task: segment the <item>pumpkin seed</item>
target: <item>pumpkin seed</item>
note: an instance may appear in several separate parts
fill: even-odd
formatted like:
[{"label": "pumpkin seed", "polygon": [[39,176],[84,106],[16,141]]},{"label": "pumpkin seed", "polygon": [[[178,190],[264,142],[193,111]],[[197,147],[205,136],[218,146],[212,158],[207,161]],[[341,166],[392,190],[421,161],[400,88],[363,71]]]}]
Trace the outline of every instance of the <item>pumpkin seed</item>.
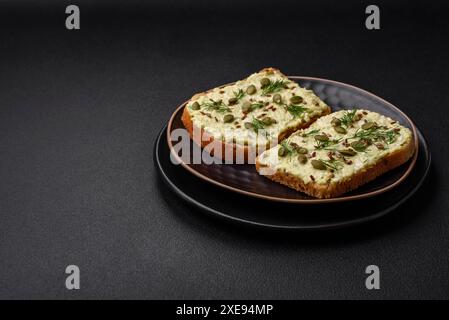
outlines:
[{"label": "pumpkin seed", "polygon": [[373,122],[368,122],[362,125],[362,127],[363,130],[368,130],[374,127],[375,127],[375,123]]},{"label": "pumpkin seed", "polygon": [[329,140],[328,136],[324,135],[316,135],[314,136],[315,140],[322,142],[328,141]]},{"label": "pumpkin seed", "polygon": [[269,78],[262,78],[260,81],[261,87],[263,88],[269,85],[270,85],[271,82]]},{"label": "pumpkin seed", "polygon": [[251,85],[247,87],[246,92],[247,94],[251,95],[255,94],[257,90],[255,86],[253,85]]},{"label": "pumpkin seed", "polygon": [[319,170],[326,170],[327,167],[326,166],[321,160],[315,160],[315,159],[311,161],[312,166],[316,169]]},{"label": "pumpkin seed", "polygon": [[280,146],[278,150],[278,156],[283,157],[287,154],[287,150],[282,146]]},{"label": "pumpkin seed", "polygon": [[223,121],[226,123],[232,122],[234,120],[234,116],[231,114],[227,114],[223,117]]},{"label": "pumpkin seed", "polygon": [[228,102],[229,105],[233,105],[237,103],[238,101],[239,100],[235,97],[233,97],[229,99]]},{"label": "pumpkin seed", "polygon": [[307,161],[308,160],[306,155],[303,154],[299,154],[298,156],[298,160],[301,164],[305,164]]},{"label": "pumpkin seed", "polygon": [[371,145],[372,144],[372,140],[369,138],[363,138],[359,141],[361,141],[367,146]]},{"label": "pumpkin seed", "polygon": [[273,97],[273,102],[278,103],[276,104],[281,104],[282,102],[282,98],[280,94],[275,94]]},{"label": "pumpkin seed", "polygon": [[250,122],[245,122],[244,125],[245,128],[247,129],[251,129],[255,126]]},{"label": "pumpkin seed", "polygon": [[194,102],[191,106],[191,109],[194,110],[199,110],[200,108],[200,106],[198,102]]},{"label": "pumpkin seed", "polygon": [[346,134],[347,132],[348,131],[344,128],[340,126],[334,126],[334,130],[338,133],[342,134]]},{"label": "pumpkin seed", "polygon": [[301,104],[299,103],[303,102],[303,98],[299,96],[294,96],[290,98],[290,102],[293,104]]},{"label": "pumpkin seed", "polygon": [[247,112],[251,111],[251,103],[249,101],[245,101],[242,106],[242,111],[245,113],[249,113]]},{"label": "pumpkin seed", "polygon": [[299,147],[297,150],[298,153],[301,154],[307,154],[308,152],[308,150],[304,147]]},{"label": "pumpkin seed", "polygon": [[335,126],[340,126],[341,124],[341,120],[337,118],[333,118],[331,122],[332,125]]},{"label": "pumpkin seed", "polygon": [[275,121],[275,120],[269,117],[264,117],[262,120],[263,123],[268,126],[276,122]]},{"label": "pumpkin seed", "polygon": [[367,147],[365,143],[361,141],[355,141],[351,143],[351,147],[357,151],[364,151],[366,148]]},{"label": "pumpkin seed", "polygon": [[350,156],[348,157],[354,156],[358,153],[352,149],[346,149],[344,150],[339,150],[338,152],[344,156]]}]

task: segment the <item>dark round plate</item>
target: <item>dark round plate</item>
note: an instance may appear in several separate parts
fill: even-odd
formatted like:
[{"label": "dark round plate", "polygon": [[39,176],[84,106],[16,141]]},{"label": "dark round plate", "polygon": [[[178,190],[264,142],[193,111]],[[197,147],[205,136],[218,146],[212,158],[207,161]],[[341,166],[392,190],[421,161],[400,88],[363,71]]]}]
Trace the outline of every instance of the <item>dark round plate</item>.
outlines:
[{"label": "dark round plate", "polygon": [[265,227],[283,230],[306,230],[335,229],[365,223],[381,217],[392,211],[412,196],[422,184],[428,172],[431,160],[431,156],[426,142],[420,131],[417,128],[419,147],[420,151],[413,171],[400,185],[386,193],[369,198],[347,202],[329,203],[322,203],[313,206],[280,202],[275,202],[246,196],[217,186],[204,181],[200,178],[191,174],[179,165],[174,165],[170,159],[170,152],[167,146],[166,127],[164,127],[155,142],[154,157],[155,165],[159,172],[161,177],[174,193],[195,207],[209,214],[232,221],[254,226]]},{"label": "dark round plate", "polygon": [[[294,203],[310,204],[333,203],[372,197],[388,191],[396,187],[405,180],[412,171],[419,153],[417,132],[413,123],[408,116],[390,103],[362,89],[346,84],[324,79],[301,77],[288,77],[292,80],[296,81],[303,87],[311,89],[335,111],[357,107],[377,112],[398,121],[413,132],[415,143],[415,154],[408,162],[351,192],[332,199],[317,199],[272,181],[258,174],[253,165],[231,164],[207,164],[203,163],[195,164],[192,157],[200,148],[189,139],[187,139],[191,151],[189,161],[183,161],[173,149],[173,155],[187,171],[208,182],[223,188],[245,195],[272,201]],[[172,141],[170,137],[174,129],[184,129],[181,118],[185,103],[178,107],[169,122],[167,132],[168,147],[172,149],[179,140]]]}]

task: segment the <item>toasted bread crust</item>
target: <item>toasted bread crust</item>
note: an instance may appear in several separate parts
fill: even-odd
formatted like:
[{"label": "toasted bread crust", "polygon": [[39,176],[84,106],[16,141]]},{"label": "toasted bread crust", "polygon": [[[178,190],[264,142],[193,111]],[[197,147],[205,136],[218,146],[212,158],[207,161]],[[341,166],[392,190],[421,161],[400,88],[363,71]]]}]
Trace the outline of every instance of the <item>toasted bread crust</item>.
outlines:
[{"label": "toasted bread crust", "polygon": [[[312,181],[308,183],[304,183],[304,181],[298,177],[282,171],[278,171],[272,175],[265,175],[265,177],[294,189],[305,193],[311,196],[319,198],[334,198],[353,190],[373,180],[377,177],[403,164],[409,160],[415,152],[412,138],[402,149],[390,154],[386,157],[381,159],[372,166],[354,174],[351,178],[345,181],[337,183],[320,184]],[[261,165],[256,158],[256,169],[260,174]]]},{"label": "toasted bread crust", "polygon": [[[251,147],[238,144],[221,141],[217,141],[202,128],[194,128],[193,122],[187,106],[190,101],[195,100],[199,97],[205,95],[214,89],[210,89],[210,90],[200,93],[195,94],[185,105],[181,119],[191,138],[195,143],[203,148],[208,148],[213,155],[222,159],[236,160],[236,154],[243,154],[245,163],[255,164],[255,156],[258,154],[257,147]],[[294,132],[298,130],[307,128],[320,117],[330,114],[331,110],[329,106],[322,114],[311,118],[309,122],[304,124],[300,124],[295,127],[290,128],[280,133],[278,137],[278,142],[279,142],[291,135]],[[269,67],[271,68],[264,68],[258,72],[277,72],[283,75],[278,69]],[[193,132],[195,131],[201,132],[200,137],[194,137]],[[221,154],[213,154],[213,150],[222,150]],[[227,154],[232,149],[232,156]]]}]

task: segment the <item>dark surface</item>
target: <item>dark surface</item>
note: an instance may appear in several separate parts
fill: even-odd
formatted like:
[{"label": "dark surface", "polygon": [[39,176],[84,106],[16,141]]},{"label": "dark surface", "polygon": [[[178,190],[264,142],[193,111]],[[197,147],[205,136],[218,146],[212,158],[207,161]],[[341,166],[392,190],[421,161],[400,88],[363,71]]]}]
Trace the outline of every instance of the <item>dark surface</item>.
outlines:
[{"label": "dark surface", "polygon": [[374,221],[392,212],[409,199],[419,190],[425,180],[431,166],[431,157],[425,139],[418,130],[419,152],[416,163],[412,172],[402,183],[385,193],[365,199],[328,203],[309,202],[308,204],[288,203],[251,197],[211,184],[203,179],[193,175],[182,166],[172,164],[170,157],[170,151],[167,145],[167,127],[163,127],[154,146],[154,161],[160,177],[170,189],[174,193],[191,205],[210,215],[238,224],[261,229],[267,228],[279,231],[309,231],[338,229],[350,227]]},{"label": "dark surface", "polygon": [[[431,1],[409,4],[397,0],[394,7],[381,0],[382,30],[370,32],[364,28],[364,3],[349,1],[338,5],[321,1],[309,6],[291,6],[284,12],[267,0],[252,13],[244,3],[237,7],[220,0],[216,7],[197,0],[194,5],[176,6],[172,0],[167,4],[128,6],[116,7],[81,1],[81,31],[67,31],[64,27],[64,5],[42,5],[28,1],[28,5],[1,4],[0,13],[0,262],[0,298],[399,298],[449,298],[449,260],[448,107],[448,6]],[[157,178],[152,158],[154,139],[176,106],[195,92],[235,80],[266,66],[275,66],[289,74],[306,75],[338,80],[369,90],[398,106],[414,120],[428,139],[434,161],[426,185],[405,205],[387,218],[366,227],[332,233],[286,235],[257,232],[237,228],[208,219],[178,200]],[[76,263],[81,269],[81,291],[69,291],[64,288],[65,266]],[[381,267],[381,290],[369,291],[364,288],[365,269],[370,263]],[[277,20],[272,23],[265,21],[274,16]]]},{"label": "dark surface", "polygon": [[[335,202],[356,200],[350,197],[366,198],[377,194],[374,192],[386,192],[407,175],[414,166],[416,155],[408,162],[388,172],[375,180],[341,196],[330,199],[317,199],[306,194],[276,183],[259,174],[255,169],[254,164],[229,164],[225,165],[218,159],[219,163],[195,163],[194,154],[200,154],[201,150],[192,140],[188,139],[190,152],[189,156],[182,157],[182,150],[179,150],[178,155],[184,162],[184,167],[192,173],[205,180],[236,192],[246,192],[250,196],[265,199],[269,196],[271,201],[317,204],[321,202]],[[402,125],[412,130],[413,124],[405,114],[389,103],[365,91],[346,84],[320,79],[311,79],[294,77],[290,79],[297,82],[300,86],[312,90],[335,112],[341,110],[356,108],[365,109],[385,115],[397,121]],[[188,137],[182,119],[184,105],[175,112],[169,131],[170,137],[176,129],[184,130],[184,134]],[[174,147],[182,141],[178,138],[171,142]]]}]

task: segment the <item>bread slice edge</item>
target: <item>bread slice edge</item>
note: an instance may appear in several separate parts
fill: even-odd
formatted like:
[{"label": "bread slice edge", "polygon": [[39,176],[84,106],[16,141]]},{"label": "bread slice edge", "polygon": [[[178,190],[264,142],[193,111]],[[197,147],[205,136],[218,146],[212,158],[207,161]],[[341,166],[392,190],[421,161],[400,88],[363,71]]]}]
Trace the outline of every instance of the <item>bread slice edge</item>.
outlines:
[{"label": "bread slice edge", "polygon": [[[410,139],[404,147],[382,158],[371,166],[364,168],[356,173],[348,179],[340,182],[331,182],[327,184],[322,184],[312,181],[305,183],[303,180],[296,176],[283,171],[278,170],[272,175],[265,175],[266,178],[284,185],[301,192],[303,192],[311,196],[322,199],[330,198],[334,198],[351,191],[373,180],[383,174],[407,162],[413,155],[415,151],[415,147],[413,139]],[[256,158],[256,170],[260,173],[262,166]]]}]

